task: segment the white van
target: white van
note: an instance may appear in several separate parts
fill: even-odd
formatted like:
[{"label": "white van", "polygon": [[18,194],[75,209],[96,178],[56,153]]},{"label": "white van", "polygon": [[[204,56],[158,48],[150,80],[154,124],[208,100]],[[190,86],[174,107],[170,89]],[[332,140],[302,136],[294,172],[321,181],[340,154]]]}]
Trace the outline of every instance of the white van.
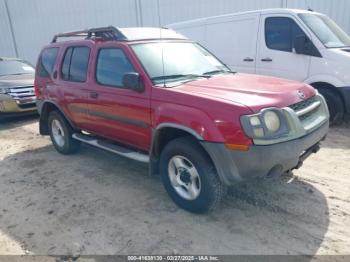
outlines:
[{"label": "white van", "polygon": [[350,37],[329,18],[322,14],[304,10],[282,9],[270,9],[204,18],[173,24],[167,26],[198,42],[215,54],[234,71],[274,76],[301,81],[309,84],[316,88],[326,98],[333,123],[340,123],[345,113],[350,113]]}]

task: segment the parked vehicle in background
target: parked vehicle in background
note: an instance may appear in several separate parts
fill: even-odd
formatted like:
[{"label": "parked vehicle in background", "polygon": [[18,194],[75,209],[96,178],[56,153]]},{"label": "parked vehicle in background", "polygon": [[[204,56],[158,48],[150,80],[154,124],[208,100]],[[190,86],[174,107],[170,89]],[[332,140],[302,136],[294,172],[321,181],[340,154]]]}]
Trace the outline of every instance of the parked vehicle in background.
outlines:
[{"label": "parked vehicle in background", "polygon": [[34,67],[27,62],[26,61],[14,58],[0,58],[0,118],[16,115],[27,113],[36,113],[36,99],[34,91],[34,74],[35,70]]},{"label": "parked vehicle in background", "polygon": [[[38,60],[35,83],[38,108],[40,115],[40,134],[50,135],[54,146],[60,153],[69,154],[78,151],[80,141],[138,161],[149,163],[150,173],[160,173],[165,187],[171,198],[181,207],[193,212],[206,212],[220,202],[229,186],[241,181],[259,176],[274,175],[300,167],[309,155],[318,151],[320,141],[325,137],[328,130],[328,110],[323,97],[312,87],[303,83],[267,77],[234,73],[201,46],[168,29],[150,28],[122,28],[107,27],[86,30],[56,35],[50,45],[44,47]],[[80,37],[86,39],[56,42],[60,37]]]},{"label": "parked vehicle in background", "polygon": [[274,76],[301,81],[311,85],[319,91],[326,99],[330,113],[331,123],[341,123],[345,113],[350,113],[350,37],[326,15],[310,11],[286,9],[270,9],[266,10],[255,11],[211,17],[188,21],[169,25],[169,27],[200,43],[216,55],[234,71]]}]

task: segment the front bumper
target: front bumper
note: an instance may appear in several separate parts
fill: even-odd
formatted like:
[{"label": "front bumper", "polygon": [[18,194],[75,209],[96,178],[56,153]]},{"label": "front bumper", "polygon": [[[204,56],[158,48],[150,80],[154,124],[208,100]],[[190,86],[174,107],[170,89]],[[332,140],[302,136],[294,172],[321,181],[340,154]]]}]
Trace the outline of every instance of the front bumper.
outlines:
[{"label": "front bumper", "polygon": [[238,182],[260,176],[264,176],[278,174],[300,167],[303,161],[312,153],[317,151],[319,142],[324,139],[328,131],[329,125],[328,121],[312,132],[300,138],[284,142],[271,145],[252,145],[249,150],[245,152],[239,151],[234,151],[226,148],[224,144],[220,143],[215,143],[203,141],[202,146],[206,149],[214,163],[219,176],[222,182],[227,185],[232,185]]},{"label": "front bumper", "polygon": [[1,116],[8,115],[14,115],[18,114],[35,112],[36,110],[35,96],[19,99],[15,99],[9,95],[4,94],[6,95],[0,95],[0,114]]},{"label": "front bumper", "polygon": [[345,108],[347,113],[350,113],[350,86],[346,87],[340,87],[338,88],[341,93],[345,103]]}]

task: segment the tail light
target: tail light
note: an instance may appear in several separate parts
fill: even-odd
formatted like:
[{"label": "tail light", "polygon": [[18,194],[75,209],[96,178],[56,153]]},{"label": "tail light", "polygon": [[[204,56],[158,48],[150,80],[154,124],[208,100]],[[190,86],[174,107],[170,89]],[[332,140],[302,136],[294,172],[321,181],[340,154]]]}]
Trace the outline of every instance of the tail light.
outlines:
[{"label": "tail light", "polygon": [[41,90],[37,80],[35,78],[34,84],[34,88],[35,96],[38,98],[42,97],[41,96]]}]

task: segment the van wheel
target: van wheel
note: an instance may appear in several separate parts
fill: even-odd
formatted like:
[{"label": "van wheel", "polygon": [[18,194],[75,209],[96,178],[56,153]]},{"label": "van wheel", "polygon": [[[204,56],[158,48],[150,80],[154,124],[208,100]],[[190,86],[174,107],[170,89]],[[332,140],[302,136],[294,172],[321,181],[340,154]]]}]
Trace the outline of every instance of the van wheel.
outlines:
[{"label": "van wheel", "polygon": [[318,89],[318,91],[324,96],[325,100],[326,100],[330,115],[330,124],[333,125],[338,125],[342,123],[344,116],[345,112],[343,102],[341,98],[338,94],[331,90],[323,88]]},{"label": "van wheel", "polygon": [[74,131],[69,124],[61,114],[56,111],[54,111],[49,114],[48,122],[50,135],[52,142],[54,146],[57,151],[63,154],[70,154],[74,153],[78,151],[80,147],[80,142],[72,138]]},{"label": "van wheel", "polygon": [[174,140],[168,143],[163,150],[160,157],[160,170],[162,181],[167,192],[174,202],[180,207],[194,213],[204,213],[215,209],[221,201],[226,192],[226,188],[219,179],[211,160],[200,145],[196,141],[189,137],[182,137]]}]

